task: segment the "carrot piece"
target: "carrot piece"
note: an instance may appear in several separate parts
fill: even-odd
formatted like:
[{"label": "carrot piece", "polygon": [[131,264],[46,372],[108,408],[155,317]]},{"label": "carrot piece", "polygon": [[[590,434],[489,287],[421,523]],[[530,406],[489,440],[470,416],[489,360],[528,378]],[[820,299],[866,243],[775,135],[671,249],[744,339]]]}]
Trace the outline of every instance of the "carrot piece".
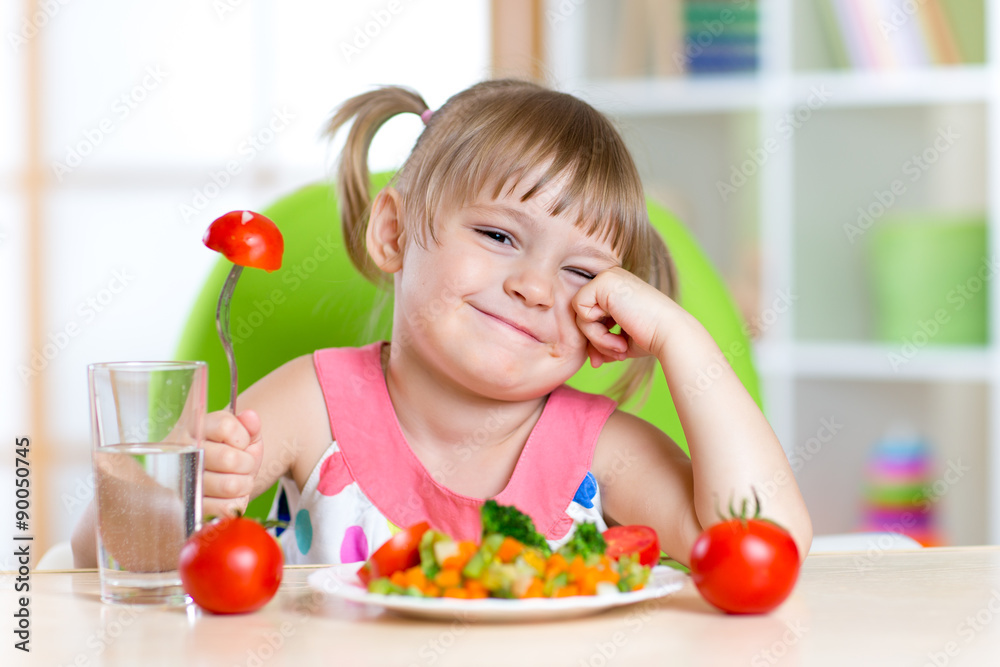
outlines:
[{"label": "carrot piece", "polygon": [[601,573],[597,570],[589,567],[578,583],[582,595],[595,595],[596,593],[597,584],[600,580]]},{"label": "carrot piece", "polygon": [[566,571],[568,568],[568,562],[562,554],[556,552],[549,557],[548,562],[549,566],[557,567],[561,571]]},{"label": "carrot piece", "polygon": [[467,592],[470,599],[483,598],[488,597],[489,593],[488,591],[481,581],[473,579],[468,579],[465,583],[464,587]]},{"label": "carrot piece", "polygon": [[539,598],[544,597],[544,585],[541,579],[537,578],[534,578],[521,597],[524,598]]},{"label": "carrot piece", "polygon": [[390,575],[390,579],[391,583],[398,586],[407,587],[405,571],[399,570]]},{"label": "carrot piece", "polygon": [[456,587],[448,587],[442,592],[442,597],[451,598],[468,599],[469,595],[465,589]]},{"label": "carrot piece", "polygon": [[504,563],[508,563],[514,560],[524,549],[524,545],[520,542],[510,537],[505,537],[496,554],[500,561]]},{"label": "carrot piece", "polygon": [[414,586],[422,590],[424,589],[427,583],[427,578],[420,565],[416,565],[404,571],[406,586]]},{"label": "carrot piece", "polygon": [[458,553],[445,559],[441,564],[442,568],[447,569],[462,570],[478,550],[478,546],[475,542],[469,541],[460,541],[457,543],[458,549]]},{"label": "carrot piece", "polygon": [[599,572],[598,582],[609,582],[614,584],[618,583],[620,576],[614,569],[609,567],[609,568],[597,571]]},{"label": "carrot piece", "polygon": [[569,585],[561,587],[555,590],[552,597],[556,598],[565,597],[575,596],[580,594],[579,589],[576,585],[570,583]]},{"label": "carrot piece", "polygon": [[582,557],[580,555],[576,555],[569,564],[568,570],[571,581],[577,582],[582,580],[587,569]]},{"label": "carrot piece", "polygon": [[549,557],[546,568],[545,574],[547,579],[552,578],[560,573],[568,571],[568,564],[565,558],[560,553],[554,553]]},{"label": "carrot piece", "polygon": [[446,589],[451,588],[455,588],[461,586],[461,575],[458,570],[450,569],[442,569],[434,578],[434,583],[441,587]]},{"label": "carrot piece", "polygon": [[423,594],[427,597],[441,597],[442,590],[439,586],[429,581],[422,590]]}]

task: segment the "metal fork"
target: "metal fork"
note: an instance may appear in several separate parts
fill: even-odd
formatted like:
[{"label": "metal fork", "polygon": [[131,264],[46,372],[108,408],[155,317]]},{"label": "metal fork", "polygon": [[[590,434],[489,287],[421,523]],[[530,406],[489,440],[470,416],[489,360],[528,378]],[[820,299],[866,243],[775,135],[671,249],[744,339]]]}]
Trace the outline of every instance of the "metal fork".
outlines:
[{"label": "metal fork", "polygon": [[232,414],[236,414],[235,406],[238,390],[238,380],[237,369],[230,332],[230,306],[233,293],[237,282],[243,270],[243,266],[237,264],[232,267],[221,291],[216,314],[216,324],[219,337],[225,352],[230,372],[230,397],[229,408]]}]

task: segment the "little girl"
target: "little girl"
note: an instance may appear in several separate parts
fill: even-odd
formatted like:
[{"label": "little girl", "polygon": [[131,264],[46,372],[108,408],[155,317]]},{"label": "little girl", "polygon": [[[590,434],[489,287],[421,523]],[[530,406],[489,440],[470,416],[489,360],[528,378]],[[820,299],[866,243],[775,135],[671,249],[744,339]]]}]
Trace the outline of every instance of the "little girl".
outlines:
[{"label": "little girl", "polygon": [[[568,539],[578,522],[650,525],[657,531],[663,551],[684,563],[699,532],[719,519],[717,508],[753,495],[753,488],[777,488],[766,500],[766,516],[789,529],[804,557],[811,542],[811,522],[782,449],[764,417],[730,368],[703,392],[684,392],[706,367],[717,367],[722,355],[707,331],[672,299],[671,263],[663,243],[648,221],[642,185],[632,159],[609,120],[581,100],[528,83],[507,80],[484,82],[456,95],[432,113],[418,94],[390,86],[351,98],[333,115],[329,135],[352,120],[338,172],[344,239],[354,264],[368,279],[392,289],[394,297],[392,340],[356,349],[326,349],[288,362],[246,390],[238,399],[239,417],[221,411],[208,416],[204,515],[237,511],[280,478],[289,496],[292,523],[282,536],[288,563],[334,563],[364,560],[399,528],[423,521],[462,540],[479,537],[479,506],[489,497],[527,512],[553,547]],[[575,391],[564,384],[588,359],[594,367],[613,362],[630,364],[617,388],[619,400],[640,389],[659,360],[689,443],[690,459],[658,428],[617,408],[612,398]],[[370,199],[367,153],[374,134],[387,120],[401,113],[419,114],[427,125],[391,185]]]}]

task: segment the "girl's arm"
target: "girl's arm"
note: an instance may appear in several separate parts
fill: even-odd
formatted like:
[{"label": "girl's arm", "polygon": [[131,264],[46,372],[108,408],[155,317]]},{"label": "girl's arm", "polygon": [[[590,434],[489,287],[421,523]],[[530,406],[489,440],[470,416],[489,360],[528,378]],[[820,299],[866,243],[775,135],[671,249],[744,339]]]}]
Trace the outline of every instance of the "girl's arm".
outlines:
[{"label": "girl's arm", "polygon": [[[602,489],[607,515],[619,523],[645,523],[657,529],[666,552],[685,562],[701,529],[720,520],[716,511],[768,489],[768,495],[760,497],[765,516],[788,529],[804,558],[812,539],[811,521],[785,454],[772,429],[703,325],[668,297],[626,270],[615,268],[601,273],[579,291],[574,300],[579,326],[591,342],[589,354],[594,365],[631,356],[654,355],[660,362],[689,446],[690,460],[658,429],[640,419],[618,412],[610,419],[598,443],[594,465]],[[621,326],[622,334],[610,333],[608,317]],[[706,387],[704,377],[715,378]]]}]

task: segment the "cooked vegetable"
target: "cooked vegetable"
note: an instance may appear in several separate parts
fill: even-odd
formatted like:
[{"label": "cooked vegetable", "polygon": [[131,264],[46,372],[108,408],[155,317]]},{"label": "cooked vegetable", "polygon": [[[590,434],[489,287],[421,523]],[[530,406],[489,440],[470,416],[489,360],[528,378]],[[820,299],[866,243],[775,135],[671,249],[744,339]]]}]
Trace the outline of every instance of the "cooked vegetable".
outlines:
[{"label": "cooked vegetable", "polygon": [[577,526],[571,539],[558,550],[568,559],[578,555],[586,560],[593,556],[599,556],[605,554],[607,549],[607,544],[604,538],[594,523],[582,523]]},{"label": "cooked vegetable", "polygon": [[483,536],[496,533],[513,538],[525,545],[536,547],[547,555],[552,551],[544,537],[537,531],[531,518],[513,506],[500,505],[494,500],[490,499],[485,502],[481,510],[481,515],[483,530]]},{"label": "cooked vegetable", "polygon": [[[623,556],[616,560],[605,555],[605,542],[595,525],[586,523],[578,525],[574,534],[556,553],[552,553],[545,539],[537,533],[530,518],[512,507],[499,506],[492,500],[483,506],[483,524],[487,531],[478,545],[469,541],[457,541],[440,531],[424,530],[418,544],[419,561],[404,569],[397,569],[388,576],[368,581],[368,591],[379,594],[470,599],[490,597],[501,598],[562,597],[580,595],[608,594],[639,589],[646,585],[651,569],[641,564],[637,554]],[[510,532],[532,539],[532,543],[525,543]]]},{"label": "cooked vegetable", "polygon": [[435,556],[435,545],[440,542],[453,542],[452,538],[441,532],[431,529],[424,532],[419,543],[419,560],[417,561],[423,569],[425,575],[430,578],[436,575],[440,568]]}]

